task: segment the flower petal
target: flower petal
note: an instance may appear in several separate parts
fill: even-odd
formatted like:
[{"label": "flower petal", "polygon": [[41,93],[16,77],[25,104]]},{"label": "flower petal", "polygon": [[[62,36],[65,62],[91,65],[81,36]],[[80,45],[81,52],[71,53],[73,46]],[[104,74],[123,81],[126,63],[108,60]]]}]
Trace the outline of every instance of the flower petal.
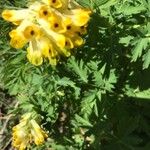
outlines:
[{"label": "flower petal", "polygon": [[33,64],[37,66],[42,64],[43,62],[42,53],[40,45],[39,46],[40,42],[39,44],[36,40],[32,40],[31,42],[30,40],[29,47],[27,49],[27,57],[29,61]]},{"label": "flower petal", "polygon": [[40,36],[41,32],[39,27],[36,25],[33,24],[26,26],[24,30],[23,29],[23,34],[25,38],[30,40],[36,37]]},{"label": "flower petal", "polygon": [[72,20],[73,24],[77,26],[83,26],[88,23],[89,19],[90,19],[90,15],[91,11],[83,9],[82,9],[78,8],[80,9],[76,9],[69,11],[67,11],[68,14]]},{"label": "flower petal", "polygon": [[2,16],[4,19],[13,23],[16,25],[19,25],[21,22],[22,21],[28,17],[29,15],[29,10],[27,9],[24,9],[20,10],[5,10],[2,12]]},{"label": "flower petal", "polygon": [[48,5],[49,5],[55,8],[58,8],[62,7],[63,4],[61,0],[41,0]]},{"label": "flower petal", "polygon": [[10,43],[11,46],[17,49],[22,48],[27,42],[27,38],[26,40],[22,33],[15,29],[16,30],[12,30],[9,34],[11,38]]}]

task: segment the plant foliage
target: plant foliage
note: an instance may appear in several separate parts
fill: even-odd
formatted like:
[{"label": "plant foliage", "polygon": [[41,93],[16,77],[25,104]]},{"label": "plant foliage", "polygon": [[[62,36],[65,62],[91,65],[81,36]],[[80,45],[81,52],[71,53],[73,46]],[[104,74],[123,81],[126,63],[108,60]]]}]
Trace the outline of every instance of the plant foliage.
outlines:
[{"label": "plant foliage", "polygon": [[[44,128],[48,131],[49,137],[46,143],[40,146],[33,145],[30,149],[37,150],[41,150],[49,148],[56,150],[81,150],[85,149],[106,150],[150,150],[150,57],[150,0],[77,0],[82,6],[91,8],[93,12],[88,28],[88,34],[84,37],[86,41],[85,45],[75,50],[74,55],[61,61],[56,67],[52,67],[46,63],[39,67],[30,64],[26,58],[26,49],[16,50],[10,47],[8,42],[9,40],[8,34],[12,26],[1,18],[0,19],[0,85],[1,89],[6,90],[8,94],[14,97],[19,103],[18,107],[14,109],[14,103],[11,107],[5,106],[9,110],[7,114],[11,113],[15,114],[8,130],[10,130],[20,115],[33,109],[39,114],[43,116],[42,120]],[[11,1],[0,1],[1,12],[4,8],[25,6],[26,1],[15,0]],[[0,149],[4,147],[5,143],[3,140]],[[6,130],[6,139],[10,136]],[[1,127],[4,122],[0,122]],[[0,104],[1,107],[4,105]]]}]

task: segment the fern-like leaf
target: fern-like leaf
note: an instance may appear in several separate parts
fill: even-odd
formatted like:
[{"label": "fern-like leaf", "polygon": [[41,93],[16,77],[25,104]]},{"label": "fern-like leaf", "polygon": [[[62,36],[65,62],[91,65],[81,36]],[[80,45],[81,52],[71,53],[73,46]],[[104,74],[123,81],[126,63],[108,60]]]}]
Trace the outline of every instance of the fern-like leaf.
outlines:
[{"label": "fern-like leaf", "polygon": [[84,66],[84,63],[82,59],[81,58],[80,62],[76,62],[75,58],[73,57],[71,57],[68,64],[68,67],[72,69],[73,72],[77,75],[79,76],[77,77],[81,77],[78,79],[82,82],[87,83],[88,81],[88,73],[87,75],[88,72],[87,67]]}]

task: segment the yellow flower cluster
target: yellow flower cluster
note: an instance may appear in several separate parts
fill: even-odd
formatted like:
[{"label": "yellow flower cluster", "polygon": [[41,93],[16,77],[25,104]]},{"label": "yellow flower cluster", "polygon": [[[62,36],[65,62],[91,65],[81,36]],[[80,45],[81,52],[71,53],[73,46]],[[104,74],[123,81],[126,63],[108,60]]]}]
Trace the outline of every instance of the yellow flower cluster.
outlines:
[{"label": "yellow flower cluster", "polygon": [[43,143],[45,139],[46,137],[47,139],[47,135],[41,128],[35,120],[36,119],[32,119],[32,113],[28,113],[24,115],[23,114],[22,119],[21,119],[19,124],[13,127],[13,134],[12,143],[13,147],[14,147],[19,150],[23,150],[26,149],[26,148],[29,144],[33,142],[37,145],[39,145]]},{"label": "yellow flower cluster", "polygon": [[2,17],[6,20],[11,22],[18,27],[9,33],[11,39],[10,44],[11,46],[17,49],[24,47],[29,42],[29,46],[27,49],[27,57],[30,62],[35,65],[41,65],[46,57],[51,65],[56,65],[59,59],[60,55],[63,55],[67,57],[70,56],[71,50],[72,49],[81,45],[85,42],[82,40],[81,35],[85,34],[88,21],[89,21],[91,11],[83,8],[72,0],[40,0],[33,3],[26,8],[19,10],[4,10],[2,13]]}]

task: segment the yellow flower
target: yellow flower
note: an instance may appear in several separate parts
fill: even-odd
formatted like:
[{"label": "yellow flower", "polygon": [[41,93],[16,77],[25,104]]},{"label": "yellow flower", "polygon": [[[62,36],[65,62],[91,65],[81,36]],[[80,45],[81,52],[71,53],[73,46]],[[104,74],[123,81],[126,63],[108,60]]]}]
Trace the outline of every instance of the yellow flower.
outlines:
[{"label": "yellow flower", "polygon": [[44,46],[43,45],[42,53],[45,58],[48,58],[50,64],[52,65],[56,65],[57,62],[56,57],[58,56],[58,52],[55,48],[54,50],[54,44],[52,44],[52,40],[51,42],[48,38],[45,37],[42,37],[41,40],[42,41]]},{"label": "yellow flower", "polygon": [[84,41],[80,36],[76,36],[72,38],[72,40],[74,44],[76,47],[81,46],[84,42]]},{"label": "yellow flower", "polygon": [[66,8],[68,5],[68,0],[41,0],[48,5],[49,5],[55,8]]},{"label": "yellow flower", "polygon": [[23,21],[20,25],[20,26],[10,32],[9,34],[11,38],[10,43],[11,46],[17,49],[22,48],[25,44],[31,40],[33,40],[33,38],[40,36],[41,32],[40,33],[40,28],[36,25],[35,25],[29,21]]},{"label": "yellow flower", "polygon": [[81,35],[86,34],[87,34],[87,28],[86,30],[87,25],[83,25],[85,26],[81,26],[80,25],[79,32]]},{"label": "yellow flower", "polygon": [[33,64],[37,66],[42,64],[43,60],[42,53],[41,47],[42,49],[42,43],[41,43],[37,40],[33,39],[35,40],[30,41],[29,43],[29,47],[27,49],[27,57],[29,61]]},{"label": "yellow flower", "polygon": [[71,38],[66,38],[65,47],[67,49],[72,49],[74,46],[72,41]]},{"label": "yellow flower", "polygon": [[48,19],[52,14],[52,11],[51,10],[48,6],[42,5],[38,11],[39,17],[40,18]]},{"label": "yellow flower", "polygon": [[50,16],[48,21],[50,22],[50,28],[54,31],[60,33],[64,33],[66,31],[66,27],[61,17],[62,16],[60,16],[56,14],[54,12],[52,16],[51,14],[51,18]]},{"label": "yellow flower", "polygon": [[30,62],[35,65],[41,65],[45,59],[48,59],[51,65],[56,65],[59,60],[60,56],[63,55],[67,57],[71,55],[71,49],[81,46],[84,42],[81,36],[82,35],[87,33],[87,25],[90,18],[91,11],[83,8],[79,5],[73,1],[67,0],[43,0],[39,1],[36,1],[29,5],[28,8],[19,10],[4,10],[2,13],[2,17],[6,20],[11,22],[18,26],[9,33],[11,38],[10,41],[10,45],[16,49],[23,48],[27,44],[29,44],[27,51],[27,57]]},{"label": "yellow flower", "polygon": [[24,118],[21,119],[19,124],[13,127],[12,144],[13,146],[20,150],[24,150],[27,146],[29,143],[29,135],[28,124],[27,126],[28,122],[28,120],[30,117],[32,115],[27,113],[24,117]]},{"label": "yellow flower", "polygon": [[61,48],[63,49],[58,49],[59,53],[67,57],[69,57],[71,53],[70,52],[67,48]]},{"label": "yellow flower", "polygon": [[[59,59],[59,54],[65,55],[66,57],[70,56],[70,52],[68,51],[66,45],[66,41],[65,43],[65,47],[63,48],[57,47],[59,46],[47,37],[43,37],[45,38],[41,38],[41,41],[42,39],[45,46],[43,46],[44,48],[42,50],[44,58],[45,57],[49,59],[49,63],[52,65],[56,65],[57,61],[58,57]],[[68,40],[68,47],[70,43],[69,42]],[[67,42],[67,39],[66,40]]]},{"label": "yellow flower", "polygon": [[45,133],[44,130],[43,131],[35,120],[34,115],[31,113],[27,113],[21,118],[23,119],[21,119],[19,124],[13,127],[12,142],[12,146],[19,150],[25,150],[27,146],[28,147],[32,142],[35,142],[36,145],[42,144],[45,140],[47,137],[46,131]]},{"label": "yellow flower", "polygon": [[39,27],[36,25],[32,24],[27,26],[26,26],[24,30],[23,29],[23,34],[25,38],[30,40],[36,37],[39,37],[41,33],[41,31]]},{"label": "yellow flower", "polygon": [[15,128],[17,129],[13,131],[13,144],[12,145],[20,150],[24,150],[29,143],[29,137],[28,133],[25,128],[26,127],[21,127],[23,128]]},{"label": "yellow flower", "polygon": [[81,27],[73,25],[75,24],[70,24],[66,26],[66,30],[68,31],[65,32],[66,36],[71,37],[73,37],[79,34],[77,33],[80,33],[80,29]]},{"label": "yellow flower", "polygon": [[11,46],[17,49],[21,48],[27,43],[27,39],[23,36],[22,32],[20,32],[16,29],[12,30],[9,34],[11,38],[10,43]]},{"label": "yellow flower", "polygon": [[68,11],[67,9],[66,13],[68,17],[69,16],[72,20],[73,24],[77,26],[83,26],[88,23],[88,22],[90,18],[91,11],[89,10],[78,8],[79,9],[75,9]]},{"label": "yellow flower", "polygon": [[48,38],[58,46],[58,47],[63,48],[65,47],[65,40],[66,40],[64,35],[62,34],[57,33],[50,29],[46,29],[45,27],[44,31],[45,29],[45,33]]},{"label": "yellow flower", "polygon": [[29,17],[29,13],[30,13],[28,9],[24,9],[20,10],[4,10],[2,13],[2,17],[6,20],[13,23],[13,24],[18,25],[22,22],[20,21],[22,21],[27,18]]},{"label": "yellow flower", "polygon": [[45,138],[47,138],[47,134],[42,130],[35,120],[32,119],[30,122],[32,127],[31,130],[31,134],[33,137],[35,144],[38,145],[43,143]]}]

